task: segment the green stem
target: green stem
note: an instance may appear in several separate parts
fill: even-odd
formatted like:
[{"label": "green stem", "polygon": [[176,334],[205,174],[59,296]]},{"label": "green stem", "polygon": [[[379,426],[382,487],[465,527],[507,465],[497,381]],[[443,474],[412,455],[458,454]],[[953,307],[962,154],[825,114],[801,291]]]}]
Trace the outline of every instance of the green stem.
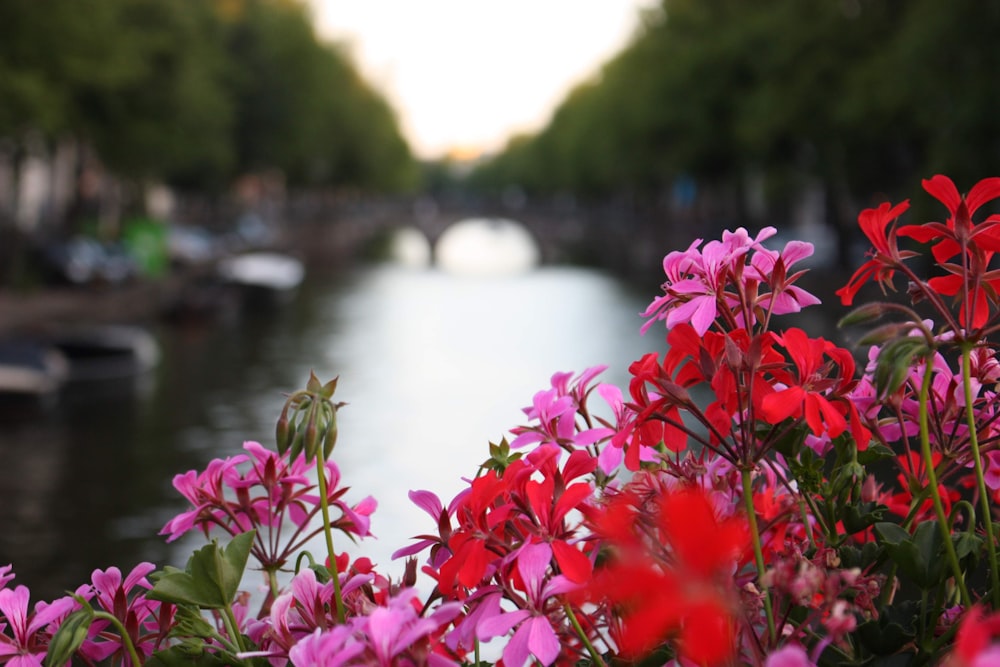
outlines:
[{"label": "green stem", "polygon": [[758,576],[758,583],[761,588],[768,629],[769,642],[773,645],[776,640],[776,633],[773,612],[768,588],[763,584],[765,572],[765,566],[755,509],[753,505],[751,469],[743,467],[741,474],[744,504],[747,513]]},{"label": "green stem", "polygon": [[963,605],[967,607],[972,603],[957,556],[951,536],[948,520],[945,514],[938,487],[937,475],[935,469],[930,445],[928,421],[928,397],[933,375],[930,355],[925,360],[924,375],[919,394],[919,437],[932,500],[945,547],[947,557],[960,592]]},{"label": "green stem", "polygon": [[139,657],[132,641],[126,629],[121,621],[113,615],[107,612],[98,611],[94,613],[94,617],[105,619],[115,626],[122,640],[122,644],[127,650],[131,659],[133,667],[138,667],[143,664]]},{"label": "green stem", "polygon": [[324,459],[316,455],[318,480],[324,533],[328,555],[327,564],[327,569],[331,576],[333,582],[334,598],[338,622],[342,624],[346,621],[346,614],[343,602],[333,542],[326,481]]},{"label": "green stem", "polygon": [[606,667],[606,664],[589,639],[583,629],[571,607],[568,603],[564,603],[564,609],[574,629],[584,644],[594,663],[600,667]]},{"label": "green stem", "polygon": [[995,540],[993,532],[993,522],[990,504],[990,495],[986,487],[973,407],[973,397],[971,383],[971,346],[967,343],[962,345],[962,373],[965,401],[965,408],[969,432],[969,439],[979,495],[982,508],[990,568],[993,608],[1000,609],[1000,572],[998,565]]},{"label": "green stem", "polygon": [[270,590],[273,599],[278,597],[280,593],[280,586],[277,577],[276,569],[269,568],[267,571]]},{"label": "green stem", "polygon": [[231,604],[226,604],[223,608],[222,619],[232,640],[235,644],[239,652],[244,652],[246,648],[243,643],[243,637],[239,631],[239,627],[234,615]]}]

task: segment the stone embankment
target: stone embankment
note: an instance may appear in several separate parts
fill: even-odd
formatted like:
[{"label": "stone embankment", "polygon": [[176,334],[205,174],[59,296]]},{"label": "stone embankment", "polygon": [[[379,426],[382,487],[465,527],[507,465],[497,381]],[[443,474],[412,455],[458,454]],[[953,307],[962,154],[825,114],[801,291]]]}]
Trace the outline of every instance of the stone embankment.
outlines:
[{"label": "stone embankment", "polygon": [[176,300],[187,280],[179,275],[157,280],[144,280],[125,285],[94,287],[75,287],[41,288],[24,291],[0,290],[0,336],[28,333],[40,328],[48,328],[60,325],[118,323],[138,324],[151,321],[162,315]]}]

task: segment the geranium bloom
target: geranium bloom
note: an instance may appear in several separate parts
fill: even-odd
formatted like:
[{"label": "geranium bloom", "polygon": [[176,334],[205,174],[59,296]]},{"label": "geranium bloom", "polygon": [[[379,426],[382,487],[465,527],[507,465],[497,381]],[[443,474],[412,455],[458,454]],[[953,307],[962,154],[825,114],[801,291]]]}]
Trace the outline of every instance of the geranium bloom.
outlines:
[{"label": "geranium bloom", "polygon": [[[310,523],[321,509],[320,499],[308,474],[312,470],[302,454],[289,462],[288,453],[278,454],[250,440],[243,444],[247,453],[211,461],[204,472],[191,471],[174,477],[174,487],[194,506],[170,520],[161,531],[171,542],[196,526],[208,534],[214,525],[234,536],[252,529],[256,530],[252,553],[265,569],[273,570],[283,566],[291,556],[323,528]],[[369,537],[370,516],[376,508],[376,501],[370,496],[352,506],[341,500],[349,488],[340,486],[340,471],[333,461],[325,461],[329,507],[339,509],[341,516],[333,519],[332,527],[354,536]],[[293,530],[283,530],[286,521],[294,526]]]},{"label": "geranium bloom", "polygon": [[899,235],[913,238],[921,242],[937,241],[931,250],[937,262],[945,262],[963,250],[979,249],[991,253],[1000,251],[1000,229],[996,226],[1000,221],[1000,215],[992,215],[978,225],[973,223],[972,217],[981,206],[1000,197],[1000,177],[987,178],[980,181],[963,197],[951,179],[943,175],[937,175],[921,182],[925,190],[945,205],[950,215],[946,223],[932,222],[921,225],[909,225],[899,229]]},{"label": "geranium bloom", "polygon": [[848,281],[847,285],[836,291],[836,295],[840,297],[843,305],[847,306],[852,305],[855,295],[868,280],[874,278],[884,290],[888,287],[892,287],[892,279],[895,271],[905,259],[915,256],[915,252],[898,250],[895,233],[886,230],[909,208],[909,202],[905,201],[894,206],[886,202],[874,209],[866,209],[860,213],[858,219],[860,228],[872,244],[873,248],[868,254],[872,257],[858,268]]},{"label": "geranium bloom", "polygon": [[[988,306],[989,294],[983,287],[983,282],[989,283],[994,298],[1000,283],[1000,278],[989,278],[986,274],[990,260],[995,252],[1000,251],[1000,215],[991,215],[979,224],[973,223],[972,217],[981,206],[1000,197],[1000,176],[980,180],[963,198],[950,178],[941,175],[923,181],[924,189],[945,205],[950,215],[945,223],[936,222],[902,227],[899,231],[899,236],[907,236],[924,243],[934,241],[931,251],[939,265],[947,271],[948,275],[931,278],[928,282],[929,287],[938,293],[950,296],[963,293],[963,303],[960,312],[960,324],[981,328],[989,318]],[[961,266],[947,262],[958,253],[963,253]]]},{"label": "geranium bloom", "polygon": [[563,576],[546,577],[553,554],[548,544],[527,544],[521,549],[517,559],[517,571],[526,596],[526,608],[491,616],[479,623],[478,638],[486,641],[517,628],[503,651],[504,664],[508,667],[522,667],[531,656],[543,665],[551,665],[559,655],[561,643],[547,616],[548,607],[554,604],[558,609],[559,603],[556,597],[575,587]]},{"label": "geranium bloom", "polygon": [[[151,655],[165,637],[166,631],[161,636],[158,619],[161,603],[145,598],[145,592],[153,588],[146,576],[156,568],[152,563],[140,563],[123,579],[121,571],[114,566],[105,571],[95,570],[92,575],[92,590],[97,607],[113,615],[121,621],[133,645],[141,658]],[[104,632],[107,622],[100,621],[91,626],[91,639],[81,652],[92,658],[99,655],[102,660],[115,654],[128,663],[129,657],[116,630]]]},{"label": "geranium bloom", "polygon": [[[760,407],[761,415],[771,423],[778,423],[789,417],[804,418],[813,434],[836,438],[846,430],[849,422],[859,450],[866,449],[871,434],[862,424],[855,405],[844,397],[854,385],[854,361],[850,353],[821,338],[809,338],[802,329],[791,328],[778,338],[795,364],[797,375],[793,376],[782,371],[775,373],[777,380],[787,386],[763,397]],[[838,376],[832,373],[832,367],[839,370]]]},{"label": "geranium bloom", "polygon": [[[596,600],[607,599],[621,614],[621,628],[617,641],[623,656],[641,657],[669,638],[675,640],[683,658],[705,665],[720,664],[731,657],[735,649],[734,609],[730,596],[737,562],[747,548],[749,536],[747,522],[741,517],[718,519],[704,491],[687,486],[665,495],[660,499],[656,533],[652,545],[630,530],[629,516],[637,516],[630,507],[639,507],[641,501],[627,493],[614,496],[608,507],[609,521],[598,519],[597,529],[607,526],[606,536],[617,549],[617,558],[597,572],[588,592]],[[670,551],[661,556],[663,547]]]},{"label": "geranium bloom", "polygon": [[791,644],[769,654],[764,667],[815,667],[815,663],[811,660],[806,652],[801,646],[795,644]]},{"label": "geranium bloom", "polygon": [[685,252],[671,252],[662,260],[667,281],[663,284],[664,295],[653,300],[641,316],[651,318],[641,329],[643,333],[656,321],[664,320],[668,329],[681,322],[690,322],[700,335],[709,330],[722,308],[726,311],[736,311],[740,301],[739,297],[734,291],[727,291],[734,277],[744,273],[738,266],[752,249],[760,247],[760,243],[776,233],[775,227],[765,227],[752,239],[743,227],[733,232],[725,231],[721,241],[715,240],[708,242],[701,251],[696,250],[702,241],[697,239]]},{"label": "geranium bloom", "polygon": [[27,587],[18,585],[15,589],[7,588],[0,589],[0,613],[12,632],[12,636],[0,632],[0,663],[4,663],[11,667],[41,667],[46,653],[46,648],[54,630],[51,626],[75,608],[77,603],[70,597],[61,598],[47,605],[43,602],[36,605],[34,613],[29,614],[28,607],[30,593]]},{"label": "geranium bloom", "polygon": [[982,609],[978,604],[968,609],[962,618],[957,634],[951,663],[961,667],[990,667],[1000,663],[1000,645],[993,643],[992,639],[1000,634],[1000,611],[984,616]]}]

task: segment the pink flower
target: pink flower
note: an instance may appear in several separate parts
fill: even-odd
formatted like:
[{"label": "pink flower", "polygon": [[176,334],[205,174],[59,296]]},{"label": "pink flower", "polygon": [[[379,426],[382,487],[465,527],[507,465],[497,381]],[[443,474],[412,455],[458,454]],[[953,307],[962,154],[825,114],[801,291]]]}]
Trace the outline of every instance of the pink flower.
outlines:
[{"label": "pink flower", "polygon": [[809,658],[805,650],[800,646],[796,644],[790,644],[768,655],[767,659],[765,663],[765,667],[815,667],[815,663]]},{"label": "pink flower", "polygon": [[289,652],[289,658],[294,667],[339,667],[350,664],[357,656],[364,652],[366,648],[365,644],[355,637],[349,626],[337,626],[326,632],[318,628],[310,635],[295,645]]},{"label": "pink flower", "polygon": [[50,604],[38,603],[33,614],[28,614],[29,590],[24,586],[18,586],[14,589],[6,588],[0,590],[0,613],[9,625],[13,635],[0,634],[0,664],[5,663],[11,667],[42,667],[47,647],[58,621],[75,608],[76,602],[70,597],[61,598]]},{"label": "pink flower", "polygon": [[526,589],[528,608],[491,616],[481,621],[477,633],[480,640],[487,641],[517,628],[503,651],[503,662],[508,667],[522,667],[532,656],[543,665],[551,665],[559,655],[561,643],[546,614],[545,607],[559,595],[573,589],[574,585],[561,575],[546,579],[546,573],[553,555],[551,547],[545,543],[525,545],[517,556],[517,568]]},{"label": "pink flower", "polygon": [[[115,566],[104,571],[95,569],[92,575],[92,592],[96,601],[96,607],[113,615],[121,621],[128,633],[131,641],[141,657],[150,655],[157,650],[161,639],[159,623],[160,603],[146,598],[144,593],[153,588],[146,576],[156,568],[152,563],[140,563],[123,579],[121,571]],[[80,651],[90,659],[101,660],[116,654],[129,663],[128,655],[117,630],[104,632],[108,625],[102,621],[91,625],[91,638]]]}]

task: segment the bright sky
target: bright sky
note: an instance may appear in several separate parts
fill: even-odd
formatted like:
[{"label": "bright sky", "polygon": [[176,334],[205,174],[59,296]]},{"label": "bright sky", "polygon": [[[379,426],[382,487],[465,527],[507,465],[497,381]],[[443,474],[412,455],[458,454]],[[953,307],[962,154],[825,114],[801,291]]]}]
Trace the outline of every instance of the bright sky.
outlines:
[{"label": "bright sky", "polygon": [[511,134],[539,129],[571,88],[598,71],[600,66],[625,45],[637,25],[639,8],[656,4],[649,0],[311,0],[319,33],[325,38],[348,43],[367,79],[385,94],[399,114],[402,128],[419,157],[438,157],[452,150],[468,155],[500,148]]}]

